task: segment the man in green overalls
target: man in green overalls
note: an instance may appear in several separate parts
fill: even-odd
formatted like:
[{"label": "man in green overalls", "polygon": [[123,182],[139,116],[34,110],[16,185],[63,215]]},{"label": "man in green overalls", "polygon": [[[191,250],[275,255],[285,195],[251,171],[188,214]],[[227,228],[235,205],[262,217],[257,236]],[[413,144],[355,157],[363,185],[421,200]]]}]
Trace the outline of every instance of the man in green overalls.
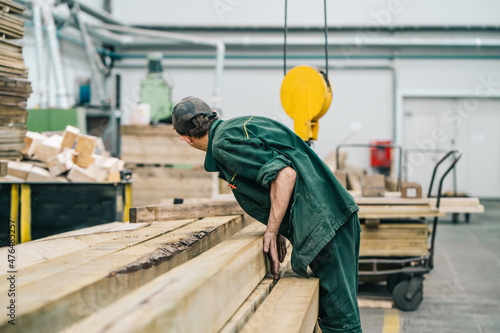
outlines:
[{"label": "man in green overalls", "polygon": [[293,247],[291,262],[293,271],[302,277],[308,277],[307,270],[308,265],[320,281],[320,326],[323,332],[361,332],[361,327],[357,299],[360,226],[357,214],[358,208],[353,198],[337,180],[329,169],[316,154],[303,140],[281,123],[267,118],[255,116],[240,117],[225,121],[219,120],[216,113],[202,100],[192,97],[186,97],[173,108],[173,126],[183,140],[195,148],[206,152],[204,167],[207,172],[219,172],[219,177],[228,182],[236,199],[246,213],[268,226],[263,237],[264,249],[270,259],[274,279],[278,278],[279,262],[283,260],[286,250],[282,236],[290,240]]}]

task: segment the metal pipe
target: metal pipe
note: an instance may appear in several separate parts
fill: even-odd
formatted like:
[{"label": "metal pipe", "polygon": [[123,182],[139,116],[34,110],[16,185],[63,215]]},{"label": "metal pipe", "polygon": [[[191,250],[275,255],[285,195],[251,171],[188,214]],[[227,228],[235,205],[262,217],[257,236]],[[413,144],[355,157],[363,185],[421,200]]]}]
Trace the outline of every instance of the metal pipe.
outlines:
[{"label": "metal pipe", "polygon": [[192,44],[201,45],[214,46],[216,49],[216,58],[213,93],[212,100],[214,108],[221,114],[222,96],[222,80],[224,67],[225,51],[225,45],[221,40],[212,38],[189,35],[160,31],[155,31],[151,30],[104,24],[100,25],[93,25],[93,27],[113,31],[159,38],[185,42]]},{"label": "metal pipe", "polygon": [[39,99],[39,108],[46,109],[48,104],[47,97],[46,84],[44,80],[45,76],[44,74],[43,57],[44,53],[43,40],[42,21],[41,8],[38,1],[33,1],[33,20],[34,26],[35,48],[37,79],[37,87]]},{"label": "metal pipe", "polygon": [[[434,46],[439,47],[500,47],[500,39],[468,38],[458,38],[454,39],[446,38],[436,38],[432,39],[422,38],[405,38],[383,37],[371,37],[361,38],[354,36],[350,38],[329,38],[328,45],[333,46],[351,46],[362,47],[366,46],[403,47],[430,47]],[[236,38],[232,37],[222,38],[224,44],[228,46],[240,45],[247,46],[279,46],[283,45],[283,39],[278,37],[250,37],[240,37]],[[287,45],[306,46],[324,45],[324,39],[313,37],[314,38],[304,37],[287,38]]]},{"label": "metal pipe", "polygon": [[81,10],[82,11],[98,19],[103,22],[113,24],[121,25],[125,26],[126,24],[114,18],[107,12],[103,10],[94,8],[85,4],[85,3],[79,1],[71,0],[62,0],[61,2],[66,4],[71,7],[71,6],[78,5]]},{"label": "metal pipe", "polygon": [[91,79],[95,86],[98,97],[102,105],[107,106],[108,104],[105,94],[104,80],[103,75],[108,75],[109,71],[107,67],[103,64],[100,58],[90,37],[87,32],[86,24],[82,21],[80,7],[79,2],[75,2],[72,10],[74,18],[79,27],[81,34],[82,39],[85,45],[85,50],[92,74],[92,78]]},{"label": "metal pipe", "polygon": [[62,62],[61,57],[59,51],[59,47],[56,28],[51,12],[47,5],[43,5],[42,8],[42,14],[45,25],[47,30],[49,50],[50,50],[51,57],[54,73],[56,88],[56,95],[57,107],[64,109],[71,107],[70,99],[67,92],[63,71],[62,66]]}]

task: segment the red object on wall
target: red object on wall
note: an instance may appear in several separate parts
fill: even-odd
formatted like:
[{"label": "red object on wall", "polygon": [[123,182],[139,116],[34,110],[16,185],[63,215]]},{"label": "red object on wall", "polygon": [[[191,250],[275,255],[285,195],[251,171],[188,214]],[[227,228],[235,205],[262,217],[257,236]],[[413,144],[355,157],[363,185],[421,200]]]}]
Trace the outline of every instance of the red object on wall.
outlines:
[{"label": "red object on wall", "polygon": [[[391,168],[391,154],[392,148],[388,147],[370,147],[370,156],[371,166],[377,168]],[[371,144],[374,145],[391,145],[393,141],[372,141]]]}]

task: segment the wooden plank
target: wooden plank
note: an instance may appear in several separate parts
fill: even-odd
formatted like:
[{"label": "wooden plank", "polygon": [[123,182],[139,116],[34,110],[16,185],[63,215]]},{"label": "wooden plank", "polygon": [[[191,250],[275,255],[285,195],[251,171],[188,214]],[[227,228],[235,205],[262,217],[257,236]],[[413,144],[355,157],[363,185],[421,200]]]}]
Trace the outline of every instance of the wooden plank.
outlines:
[{"label": "wooden plank", "polygon": [[[112,237],[116,235],[86,235],[83,237],[77,237],[77,240],[83,245],[81,250],[75,251],[69,251],[65,254],[58,253],[46,262],[37,263],[24,268],[20,271],[23,275],[23,279],[19,282],[18,287],[22,287],[31,283],[61,272],[69,270],[107,255],[147,241],[163,235],[180,228],[189,225],[195,221],[191,219],[187,220],[173,221],[170,225],[151,224],[148,228],[130,231],[124,235]],[[42,243],[35,243],[34,247],[39,247],[41,251],[52,245],[51,250],[55,247],[78,246],[75,241],[64,239],[55,239]],[[97,245],[96,250],[89,251],[89,248]],[[34,261],[29,256],[28,261]]]},{"label": "wooden plank", "polygon": [[239,214],[244,214],[244,212],[235,200],[230,200],[226,201],[214,201],[209,203],[173,205],[157,205],[142,207],[130,208],[130,223],[144,222],[163,221],[175,220],[183,217],[186,218],[197,218],[213,216],[219,216]]},{"label": "wooden plank", "polygon": [[0,160],[0,177],[4,177],[7,176],[8,172],[8,163],[10,162],[6,161]]},{"label": "wooden plank", "polygon": [[[105,246],[98,246],[93,251],[85,250],[27,268],[32,273],[26,276],[21,269],[19,275],[24,277],[18,289],[18,302],[24,306],[18,309],[16,326],[9,325],[4,318],[0,319],[0,329],[4,332],[34,332],[57,331],[85,317],[145,284],[162,274],[213,247],[240,230],[245,223],[239,215],[202,219],[178,229],[122,249],[109,253],[112,242],[108,242]],[[95,259],[84,261],[85,254]],[[99,256],[96,252],[105,251],[107,255]],[[165,224],[154,223],[157,228]],[[23,280],[29,280],[33,283],[25,284]],[[82,262],[76,266],[74,260]],[[208,262],[209,267],[214,262]]]},{"label": "wooden plank", "polygon": [[434,208],[431,208],[427,206],[409,206],[391,205],[393,206],[385,205],[364,205],[361,206],[358,214],[359,218],[375,219],[386,218],[415,218],[426,217],[445,216],[445,213],[443,213]]},{"label": "wooden plank", "polygon": [[[251,317],[267,297],[276,284],[277,281],[275,281],[271,274],[268,274],[259,284],[235,313],[219,332],[220,333],[235,333],[240,332]],[[282,263],[280,263],[280,267],[279,278],[282,278],[286,273],[291,271],[291,256],[292,248],[291,244],[287,242],[288,245],[287,250],[287,255]]]},{"label": "wooden plank", "polygon": [[22,13],[25,9],[25,7],[10,0],[0,0],[0,9],[2,9],[4,11],[16,14],[22,14]]},{"label": "wooden plank", "polygon": [[69,327],[65,332],[88,332],[89,326],[96,332],[193,332],[218,332],[221,328],[255,288],[266,274],[266,260],[262,250],[262,236],[266,227],[257,221],[226,241],[184,264],[157,278],[114,303],[73,326]]},{"label": "wooden plank", "polygon": [[[142,223],[134,224],[119,222],[115,222],[106,224],[68,232],[63,234],[55,235],[29,242],[16,245],[18,262],[17,269],[20,270],[30,266],[84,249],[88,250],[97,244],[109,241],[117,241],[124,238],[130,238],[131,234],[130,231],[142,228],[150,225],[150,223]],[[0,271],[7,271],[7,262],[0,262]],[[7,257],[7,248],[0,248],[0,255]]]},{"label": "wooden plank", "polygon": [[173,125],[167,124],[159,124],[157,125],[125,125],[121,126],[121,132],[122,136],[130,135],[151,136],[179,137],[173,128]]},{"label": "wooden plank", "polygon": [[313,331],[317,321],[319,302],[319,280],[316,278],[285,277],[280,280],[270,294],[244,327],[241,333],[260,332],[285,332],[289,333],[298,332],[309,333]]}]

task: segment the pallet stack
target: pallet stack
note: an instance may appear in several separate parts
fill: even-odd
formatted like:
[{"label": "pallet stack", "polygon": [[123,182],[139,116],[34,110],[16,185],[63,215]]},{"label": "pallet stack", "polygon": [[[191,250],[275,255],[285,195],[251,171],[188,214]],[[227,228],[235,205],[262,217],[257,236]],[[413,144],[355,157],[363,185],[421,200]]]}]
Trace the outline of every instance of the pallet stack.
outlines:
[{"label": "pallet stack", "polygon": [[16,159],[21,158],[21,151],[24,147],[24,138],[26,130],[26,120],[27,116],[26,107],[26,102],[32,91],[30,82],[26,80],[28,76],[28,70],[25,66],[22,51],[22,45],[13,40],[24,38],[24,20],[17,16],[24,11],[25,7],[8,0],[0,0],[0,158],[7,159]]},{"label": "pallet stack", "polygon": [[164,125],[151,126],[137,125],[121,126],[121,144],[122,158],[125,162],[127,168],[133,171],[133,178],[132,205],[137,206],[160,204],[162,199],[177,198],[210,198],[212,189],[212,176],[203,170],[204,158],[205,154],[188,146],[188,144],[180,140],[178,135],[173,129],[173,125]]},{"label": "pallet stack", "polygon": [[[175,332],[313,332],[318,314],[319,280],[298,278],[288,273],[291,250],[281,267],[281,278],[276,284],[268,275],[269,265],[262,251],[262,237],[266,226],[245,216],[237,204],[232,201],[201,206],[177,205],[133,209],[136,223],[113,223],[53,236],[17,246],[18,259],[16,268],[21,279],[17,283],[17,302],[22,305],[17,309],[15,326],[8,324],[7,317],[0,319],[0,331],[5,332]],[[0,284],[6,289],[8,281],[3,275]],[[2,248],[0,255],[7,255],[7,248]]]}]

